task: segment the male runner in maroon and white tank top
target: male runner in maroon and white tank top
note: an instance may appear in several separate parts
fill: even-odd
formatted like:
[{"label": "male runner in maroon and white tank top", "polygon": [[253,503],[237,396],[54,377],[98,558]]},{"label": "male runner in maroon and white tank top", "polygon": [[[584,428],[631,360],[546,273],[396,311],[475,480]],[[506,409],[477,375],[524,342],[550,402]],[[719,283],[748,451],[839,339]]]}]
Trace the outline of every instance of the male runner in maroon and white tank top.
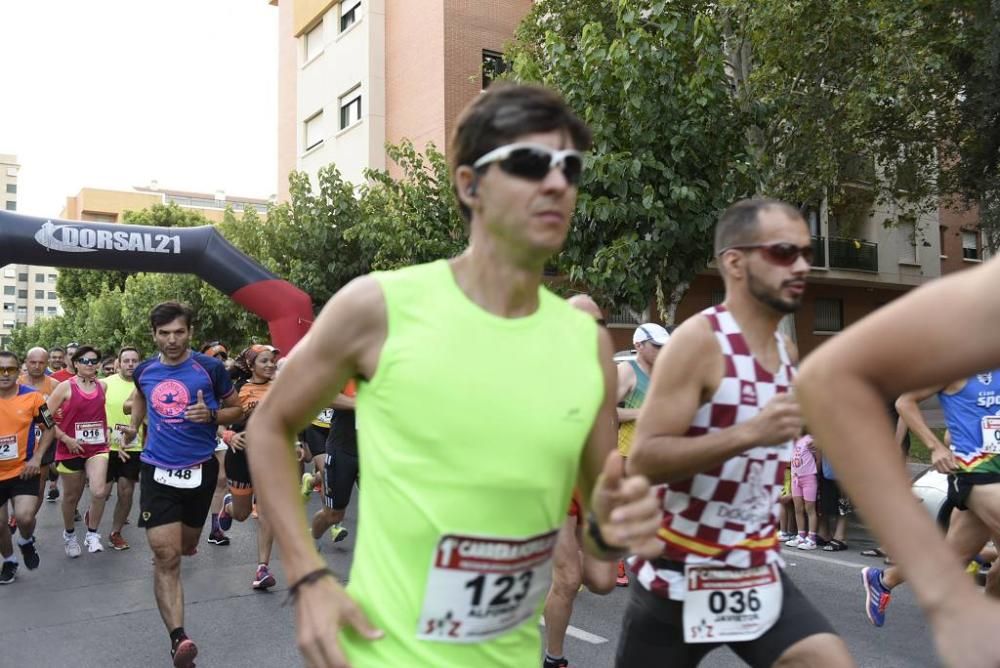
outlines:
[{"label": "male runner in maroon and white tank top", "polygon": [[64,550],[70,558],[78,557],[81,551],[75,532],[75,513],[84,486],[83,473],[85,469],[91,496],[91,507],[85,515],[87,526],[85,542],[89,553],[103,552],[98,530],[111,485],[106,481],[109,449],[105,403],[106,383],[96,378],[101,354],[91,346],[82,346],[75,353],[72,360],[77,369],[77,375],[60,383],[47,400],[49,411],[58,418],[55,434],[57,441],[56,460],[57,470],[62,478],[64,490],[62,508],[64,523]]},{"label": "male runner in maroon and white tank top", "polygon": [[664,544],[661,558],[633,563],[637,583],[624,619],[617,666],[695,666],[712,650],[725,644],[751,666],[804,665],[830,667],[853,666],[852,658],[829,624],[784,574],[777,537],[779,500],[793,440],[803,429],[798,406],[790,391],[794,371],[788,343],[778,331],[780,319],[799,308],[812,258],[811,236],[799,211],[779,201],[756,199],[737,202],[724,213],[716,227],[715,252],[726,289],[725,301],[684,322],[661,351],[641,413],[627,466],[630,472],[645,474],[653,483],[665,483],[660,537]]}]

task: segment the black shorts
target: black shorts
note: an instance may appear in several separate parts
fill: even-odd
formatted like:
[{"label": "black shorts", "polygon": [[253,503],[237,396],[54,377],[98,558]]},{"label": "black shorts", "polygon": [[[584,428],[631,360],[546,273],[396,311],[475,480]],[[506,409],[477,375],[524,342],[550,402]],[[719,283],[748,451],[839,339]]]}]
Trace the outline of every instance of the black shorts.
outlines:
[{"label": "black shorts", "polygon": [[326,465],[324,470],[325,506],[333,510],[342,511],[348,506],[354,485],[359,483],[359,460],[357,455],[349,453],[339,447],[333,447],[327,451]]},{"label": "black shorts", "polygon": [[134,482],[138,482],[140,476],[141,460],[140,462],[141,452],[137,451],[128,452],[129,459],[123,462],[117,451],[110,451],[109,458],[108,472],[106,478],[108,483],[113,483],[117,482],[119,478],[125,478]]},{"label": "black shorts", "polygon": [[948,476],[948,501],[955,507],[962,511],[968,510],[967,502],[973,488],[979,485],[1000,483],[1000,474],[994,473],[956,473]]},{"label": "black shorts", "polygon": [[245,450],[237,450],[227,449],[225,456],[225,469],[228,485],[232,493],[239,495],[251,494],[253,491],[253,486],[250,472],[248,459]]},{"label": "black shorts", "polygon": [[177,522],[193,528],[201,528],[208,516],[216,486],[219,469],[218,460],[213,456],[202,463],[202,481],[198,487],[190,489],[179,489],[156,482],[153,478],[156,466],[142,462],[140,473],[140,512],[139,527],[148,529]]},{"label": "black shorts", "polygon": [[853,512],[852,505],[850,501],[843,493],[836,480],[830,479],[820,476],[819,481],[819,490],[820,500],[819,510],[821,515],[831,517],[845,517]]},{"label": "black shorts", "polygon": [[38,475],[24,479],[18,477],[0,481],[0,507],[2,507],[15,497],[22,496],[29,496],[38,497],[40,486],[40,480]]},{"label": "black shorts", "polygon": [[40,462],[40,466],[49,466],[53,464],[55,460],[56,450],[56,445],[54,441],[43,456]]},{"label": "black shorts", "polygon": [[301,439],[313,458],[326,454],[326,443],[329,433],[329,428],[325,428],[314,425],[310,425],[301,433]]},{"label": "black shorts", "polygon": [[[681,668],[694,667],[711,651],[720,647],[722,643],[686,644],[683,639],[683,603],[664,599],[654,595],[637,583],[633,583],[631,597],[623,619],[622,634],[619,641],[615,666],[619,668],[637,666]],[[830,624],[782,572],[783,598],[782,613],[775,625],[760,637],[752,641],[726,643],[732,651],[752,667],[770,667],[794,644],[812,635],[834,632]]]}]

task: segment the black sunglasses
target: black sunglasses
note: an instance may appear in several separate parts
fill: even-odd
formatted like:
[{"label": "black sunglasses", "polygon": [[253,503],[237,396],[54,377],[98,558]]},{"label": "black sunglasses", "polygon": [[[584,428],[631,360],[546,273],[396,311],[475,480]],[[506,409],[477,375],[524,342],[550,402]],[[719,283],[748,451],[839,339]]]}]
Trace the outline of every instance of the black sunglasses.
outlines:
[{"label": "black sunglasses", "polygon": [[732,246],[724,249],[719,253],[720,256],[728,250],[760,250],[765,259],[772,264],[780,266],[791,266],[801,257],[811,265],[814,257],[814,251],[812,245],[800,246],[785,242],[779,242],[771,244],[753,244]]},{"label": "black sunglasses", "polygon": [[495,161],[503,171],[514,176],[534,181],[542,181],[553,168],[560,167],[568,183],[575,186],[579,183],[583,168],[583,155],[575,149],[555,150],[541,144],[525,143],[515,143],[499,147],[480,157],[473,165],[477,171],[483,169]]},{"label": "black sunglasses", "polygon": [[93,366],[98,365],[100,361],[95,358],[81,358],[76,361],[77,364],[81,364],[89,366]]}]

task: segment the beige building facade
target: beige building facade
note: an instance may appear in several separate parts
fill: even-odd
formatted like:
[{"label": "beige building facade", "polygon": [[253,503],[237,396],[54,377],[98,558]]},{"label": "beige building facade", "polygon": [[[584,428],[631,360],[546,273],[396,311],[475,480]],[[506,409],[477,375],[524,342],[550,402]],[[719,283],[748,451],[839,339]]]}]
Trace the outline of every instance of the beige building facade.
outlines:
[{"label": "beige building facade", "polygon": [[102,222],[121,222],[125,211],[137,211],[148,208],[156,204],[172,204],[199,212],[212,222],[221,222],[228,205],[239,215],[248,207],[256,209],[260,213],[266,212],[269,200],[244,197],[228,197],[222,190],[211,194],[162,189],[154,183],[147,187],[137,187],[130,191],[90,188],[82,188],[76,195],[67,197],[65,205],[59,217],[63,219]]},{"label": "beige building facade", "polygon": [[443,151],[459,111],[484,88],[483,64],[497,61],[516,28],[533,4],[531,0],[273,0],[279,11],[279,119],[278,198],[288,200],[288,174],[293,170],[304,171],[315,179],[320,168],[333,163],[350,182],[361,183],[365,168],[395,169],[387,163],[384,146],[409,138],[420,151],[431,142]]},{"label": "beige building facade", "polygon": [[[58,274],[56,269],[19,264],[8,264],[0,269],[0,346],[16,327],[31,325],[38,319],[63,314],[55,287]],[[17,194],[20,166],[15,155],[0,154],[0,194],[3,198],[5,211],[17,212]]]}]

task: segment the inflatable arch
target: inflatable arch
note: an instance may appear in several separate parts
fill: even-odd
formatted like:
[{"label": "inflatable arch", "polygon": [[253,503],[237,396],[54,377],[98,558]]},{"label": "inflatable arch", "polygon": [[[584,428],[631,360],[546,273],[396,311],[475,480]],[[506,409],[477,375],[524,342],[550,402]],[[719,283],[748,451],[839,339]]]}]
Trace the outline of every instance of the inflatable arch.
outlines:
[{"label": "inflatable arch", "polygon": [[212,226],[169,228],[40,218],[0,211],[0,266],[13,263],[46,266],[137,272],[188,273],[196,275],[268,323],[272,341],[281,350],[290,351],[308,329],[313,319],[312,300],[307,294],[286,281],[279,279],[255,261],[234,247]]}]

